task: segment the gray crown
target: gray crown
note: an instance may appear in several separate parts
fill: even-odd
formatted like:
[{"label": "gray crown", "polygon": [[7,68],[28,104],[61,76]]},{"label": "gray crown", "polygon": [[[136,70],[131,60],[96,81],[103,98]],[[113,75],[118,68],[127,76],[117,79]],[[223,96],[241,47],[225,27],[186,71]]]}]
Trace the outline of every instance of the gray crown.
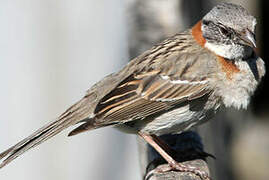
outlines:
[{"label": "gray crown", "polygon": [[227,27],[240,31],[247,28],[248,29],[253,32],[255,31],[256,21],[256,19],[244,8],[242,6],[230,3],[221,3],[213,8],[203,19],[203,20],[207,21],[211,21],[215,23],[220,23]]}]

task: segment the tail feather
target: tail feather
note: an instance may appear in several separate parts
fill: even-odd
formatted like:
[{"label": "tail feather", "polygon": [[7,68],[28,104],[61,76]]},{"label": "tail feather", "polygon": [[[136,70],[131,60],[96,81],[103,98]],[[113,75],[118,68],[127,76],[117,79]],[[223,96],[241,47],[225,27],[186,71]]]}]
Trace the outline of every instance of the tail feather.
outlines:
[{"label": "tail feather", "polygon": [[83,132],[99,128],[107,126],[110,126],[118,123],[112,122],[114,123],[109,123],[105,124],[104,122],[104,124],[100,123],[96,123],[94,118],[90,119],[86,119],[88,120],[76,128],[71,131],[68,135],[69,136],[73,136]]},{"label": "tail feather", "polygon": [[90,120],[82,124],[78,127],[71,131],[68,135],[69,136],[73,136],[75,135],[89,130],[98,128],[98,126],[95,126],[94,123],[94,119],[90,119]]},{"label": "tail feather", "polygon": [[87,103],[87,99],[83,98],[83,99],[71,107],[64,113],[55,121],[48,124],[39,129],[29,136],[21,141],[0,154],[0,168],[4,167],[6,165],[25,152],[30,149],[36,146],[52,137],[68,127],[75,124],[80,121],[89,117],[90,113],[89,108],[90,103]]},{"label": "tail feather", "polygon": [[0,154],[0,159],[3,160],[1,159],[6,158],[1,162],[0,167],[0,168],[4,167],[6,165],[23,153],[32,148],[43,142],[51,137],[56,134],[60,132],[60,131],[65,128],[62,125],[60,129],[60,126],[57,127],[58,123],[56,122],[52,122],[51,124],[47,125],[35,132],[33,134],[26,138],[21,141],[7,150]]}]

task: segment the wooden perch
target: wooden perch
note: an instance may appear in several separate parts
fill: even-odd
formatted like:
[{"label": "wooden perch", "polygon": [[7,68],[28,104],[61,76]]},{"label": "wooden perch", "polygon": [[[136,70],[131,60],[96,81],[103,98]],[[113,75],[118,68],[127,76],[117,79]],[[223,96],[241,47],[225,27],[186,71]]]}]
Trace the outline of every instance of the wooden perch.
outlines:
[{"label": "wooden perch", "polygon": [[[200,136],[195,132],[190,131],[179,134],[171,135],[165,135],[160,137],[175,150],[173,157],[179,162],[187,166],[195,167],[199,169],[208,173],[209,175],[209,169],[205,160],[206,156],[211,156],[203,151],[203,147]],[[170,171],[163,173],[157,173],[153,171],[157,168],[168,168],[169,166],[165,160],[152,148],[140,139],[138,140],[139,146],[140,160],[143,179],[146,180],[200,180],[201,178],[193,173],[187,172]]]}]

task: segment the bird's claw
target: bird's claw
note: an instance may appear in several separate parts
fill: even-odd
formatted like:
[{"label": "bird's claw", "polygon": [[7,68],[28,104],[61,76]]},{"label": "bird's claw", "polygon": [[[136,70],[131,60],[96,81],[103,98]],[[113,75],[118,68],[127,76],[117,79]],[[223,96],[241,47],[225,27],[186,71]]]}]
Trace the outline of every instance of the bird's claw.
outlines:
[{"label": "bird's claw", "polygon": [[144,179],[146,180],[150,180],[148,179],[155,174],[165,173],[171,171],[187,172],[190,173],[194,174],[200,177],[201,179],[202,180],[211,180],[208,173],[196,167],[195,167],[188,165],[184,165],[181,163],[177,163],[177,162],[170,165],[161,165],[148,173]]}]

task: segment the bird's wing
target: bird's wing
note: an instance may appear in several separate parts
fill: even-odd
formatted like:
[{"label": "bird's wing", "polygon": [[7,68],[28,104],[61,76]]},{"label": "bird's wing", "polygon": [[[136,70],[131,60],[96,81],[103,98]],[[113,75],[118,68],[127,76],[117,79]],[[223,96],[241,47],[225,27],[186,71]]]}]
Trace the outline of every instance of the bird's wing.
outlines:
[{"label": "bird's wing", "polygon": [[[132,75],[116,87],[113,91],[108,94],[100,101],[95,110],[95,113],[97,118],[97,123],[108,123],[117,122],[121,123],[129,121],[136,119],[142,119],[150,115],[169,109],[175,105],[182,102],[187,101],[198,98],[210,92],[208,88],[208,82],[206,79],[194,80],[191,79],[187,80],[176,79],[172,76],[164,75],[157,71],[151,71],[151,72],[136,74]],[[99,118],[101,122],[98,122]]]},{"label": "bird's wing", "polygon": [[169,109],[175,105],[183,102],[198,98],[206,94],[210,93],[209,82],[207,70],[201,69],[201,67],[204,63],[206,58],[206,54],[196,53],[191,54],[185,53],[175,53],[165,58],[151,60],[151,64],[133,73],[120,82],[116,87],[102,98],[97,105],[94,112],[96,119],[96,124],[105,124],[122,123],[146,117]]}]

